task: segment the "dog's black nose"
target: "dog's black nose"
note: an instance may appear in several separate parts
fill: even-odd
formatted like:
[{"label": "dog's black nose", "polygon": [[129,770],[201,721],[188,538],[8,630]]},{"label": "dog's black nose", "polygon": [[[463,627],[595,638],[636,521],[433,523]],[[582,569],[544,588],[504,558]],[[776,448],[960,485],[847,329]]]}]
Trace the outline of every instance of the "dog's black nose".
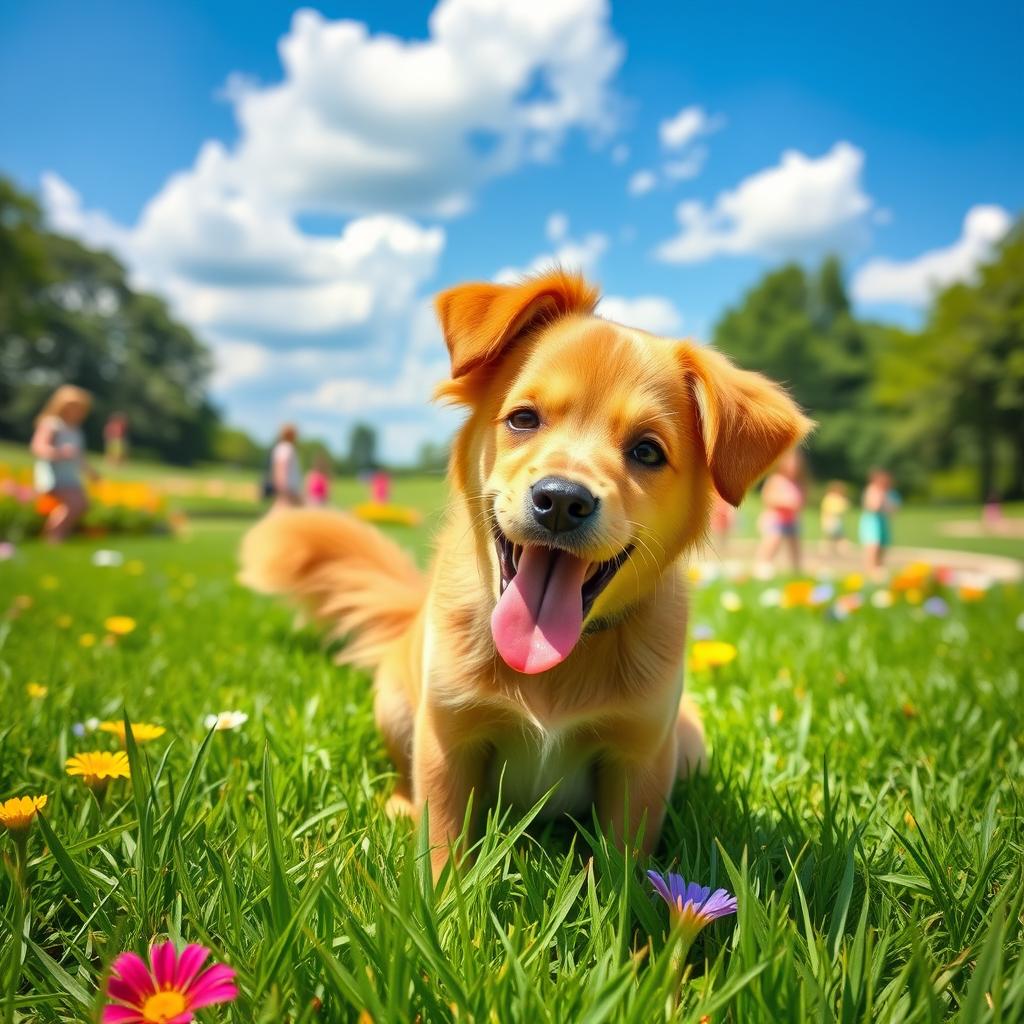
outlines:
[{"label": "dog's black nose", "polygon": [[537,523],[556,534],[570,531],[584,524],[596,509],[598,501],[584,485],[561,477],[548,476],[532,486],[531,494],[534,517]]}]

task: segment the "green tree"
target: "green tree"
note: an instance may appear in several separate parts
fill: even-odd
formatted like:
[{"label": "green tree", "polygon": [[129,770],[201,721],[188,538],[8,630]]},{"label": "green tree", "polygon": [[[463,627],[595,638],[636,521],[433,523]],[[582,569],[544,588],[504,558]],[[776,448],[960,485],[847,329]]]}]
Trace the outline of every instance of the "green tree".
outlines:
[{"label": "green tree", "polygon": [[377,434],[373,427],[363,423],[356,423],[350,433],[348,461],[352,472],[361,472],[373,467],[377,461]]},{"label": "green tree", "polygon": [[265,468],[268,458],[267,449],[255,441],[244,430],[225,426],[218,426],[214,434],[212,456],[215,461],[227,463],[234,466],[258,469]]},{"label": "green tree", "polygon": [[892,415],[894,447],[901,456],[933,470],[967,464],[976,467],[977,494],[982,500],[995,491],[1010,497],[1024,497],[1024,224],[1021,220],[1006,237],[990,262],[980,267],[973,281],[951,285],[936,297],[922,332],[890,331],[882,351],[876,398]]},{"label": "green tree", "polygon": [[87,440],[93,448],[101,443],[103,423],[113,410],[127,414],[132,449],[148,451],[174,462],[185,463],[210,455],[219,416],[206,397],[212,362],[208,350],[189,330],[173,319],[162,299],[131,289],[123,267],[111,256],[45,230],[37,205],[7,181],[0,178],[0,435],[24,440],[30,435],[35,414],[55,387],[66,381],[87,388],[95,397],[95,408],[86,425]]},{"label": "green tree", "polygon": [[714,330],[714,345],[746,368],[758,370],[786,386],[796,400],[819,424],[808,445],[809,458],[815,475],[846,478],[862,476],[877,447],[879,428],[867,414],[874,358],[872,340],[876,332],[852,315],[839,260],[828,258],[817,272],[809,273],[797,264],[788,264],[765,275],[736,306],[726,311]]}]

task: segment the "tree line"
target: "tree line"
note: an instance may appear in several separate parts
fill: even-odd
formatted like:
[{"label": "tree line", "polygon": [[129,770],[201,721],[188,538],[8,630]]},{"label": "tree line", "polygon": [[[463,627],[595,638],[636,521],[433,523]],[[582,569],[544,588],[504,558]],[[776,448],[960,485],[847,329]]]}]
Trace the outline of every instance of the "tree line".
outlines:
[{"label": "tree line", "polygon": [[[816,477],[862,481],[872,466],[883,465],[895,473],[903,490],[989,497],[1024,497],[1024,222],[1018,222],[973,280],[938,291],[918,331],[856,317],[849,302],[840,261],[831,257],[812,270],[793,262],[768,272],[716,324],[712,342],[743,365],[780,380],[819,423],[807,450]],[[162,299],[133,288],[118,260],[49,230],[34,199],[0,175],[0,437],[27,440],[37,411],[55,387],[69,381],[92,391],[96,405],[86,427],[89,447],[100,447],[103,422],[115,410],[128,416],[133,448],[173,464],[210,460],[264,467],[268,450],[241,430],[227,426],[208,395],[213,359],[206,345],[173,317]],[[337,472],[359,471],[383,461],[372,425],[358,424],[351,431],[346,452],[334,455],[325,441],[305,438],[301,447],[307,461],[326,454]],[[447,445],[424,445],[420,468],[436,471],[444,464]]]},{"label": "tree line", "polygon": [[830,257],[813,271],[792,263],[766,273],[716,325],[712,342],[747,368],[758,369],[782,383],[819,424],[806,449],[814,476],[863,482],[872,466],[892,470],[902,490],[939,496],[1024,499],[1024,220],[1018,222],[971,280],[937,291],[918,331],[858,318],[851,309],[839,260]]},{"label": "tree line", "polygon": [[[259,469],[266,467],[269,449],[240,429],[227,425],[208,395],[214,360],[207,346],[171,314],[163,300],[132,287],[123,266],[109,253],[96,251],[48,229],[37,202],[0,175],[0,437],[27,442],[39,409],[58,385],[71,382],[92,392],[95,405],[85,427],[88,448],[101,448],[103,426],[112,412],[127,416],[133,452],[182,466],[205,460]],[[323,439],[303,438],[298,446],[305,465],[325,456],[336,472],[358,472],[377,464],[377,434],[370,424],[355,424],[349,434],[347,448],[337,455]]]}]

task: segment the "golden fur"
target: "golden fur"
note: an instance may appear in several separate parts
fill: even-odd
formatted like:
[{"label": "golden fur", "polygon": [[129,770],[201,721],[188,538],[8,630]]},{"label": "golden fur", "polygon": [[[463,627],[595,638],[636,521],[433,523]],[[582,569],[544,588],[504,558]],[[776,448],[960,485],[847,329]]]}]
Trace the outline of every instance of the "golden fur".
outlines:
[{"label": "golden fur", "polygon": [[[251,530],[242,545],[243,580],[258,591],[292,596],[350,641],[341,658],[375,669],[375,714],[400,776],[391,810],[416,814],[427,804],[435,870],[444,865],[473,793],[476,808],[491,799],[499,776],[510,796],[526,803],[560,782],[551,808],[584,813],[591,802],[620,839],[633,836],[646,818],[643,846],[655,845],[674,781],[705,759],[702,725],[692,705],[681,698],[686,622],[685,557],[706,530],[713,487],[733,504],[811,426],[781,389],[757,374],[739,370],[715,351],[607,322],[593,314],[598,293],[580,277],[557,271],[513,285],[467,284],[440,294],[436,306],[451,357],[452,378],[437,389],[440,399],[466,407],[469,414],[454,443],[450,469],[452,496],[430,573],[423,579],[403,553],[375,530],[343,514],[308,510],[276,511]],[[600,500],[600,522],[575,555],[595,563],[631,552],[588,613],[579,640],[562,662],[535,676],[514,671],[498,655],[489,624],[498,596],[499,567],[494,530],[517,544],[533,544],[523,498],[538,479],[552,475],[581,482]],[[639,466],[627,456],[640,437],[657,442],[667,461],[660,467]],[[509,429],[509,414],[524,407],[537,412],[543,428],[525,432]]]}]

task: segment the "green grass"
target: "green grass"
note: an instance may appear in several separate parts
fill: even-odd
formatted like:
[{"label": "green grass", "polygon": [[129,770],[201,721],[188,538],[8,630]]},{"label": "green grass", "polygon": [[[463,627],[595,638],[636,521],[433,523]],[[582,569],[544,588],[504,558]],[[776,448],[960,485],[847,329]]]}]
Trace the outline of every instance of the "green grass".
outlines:
[{"label": "green grass", "polygon": [[[1019,1021],[1024,1018],[1022,803],[1021,590],[1001,587],[971,605],[952,599],[949,618],[926,618],[920,608],[864,609],[837,623],[815,610],[761,608],[756,584],[739,585],[745,608],[726,613],[717,584],[695,592],[693,619],[739,647],[736,662],[688,683],[705,716],[713,751],[711,774],[678,787],[653,865],[738,894],[740,913],[707,929],[689,955],[687,980],[679,983],[664,908],[654,902],[639,858],[621,856],[591,822],[545,830],[510,812],[489,824],[473,864],[432,887],[423,846],[412,827],[383,813],[394,777],[373,724],[369,679],[333,665],[313,632],[293,629],[290,611],[242,590],[233,580],[238,523],[211,519],[184,541],[139,539],[103,542],[142,564],[142,574],[91,565],[92,544],[23,545],[15,561],[0,564],[0,757],[0,795],[48,793],[45,835],[37,825],[29,842],[31,895],[21,942],[11,934],[19,906],[8,872],[0,876],[0,1021],[95,1022],[105,968],[120,949],[143,949],[156,935],[204,943],[239,970],[240,1001],[201,1013],[202,1020],[236,1022],[387,1021],[662,1021]],[[115,746],[110,735],[76,738],[71,726],[91,716],[118,718],[123,714],[168,726],[167,736],[138,748],[132,784],[113,786],[102,809],[62,768],[70,752]],[[112,647],[79,645],[112,614],[131,614],[139,628]],[[203,715],[228,708],[247,710],[251,720],[238,733],[205,735]],[[397,499],[434,502],[438,483],[412,481],[398,488]],[[422,554],[428,544],[424,528],[399,535]],[[43,699],[25,697],[29,680],[49,687]]]}]

